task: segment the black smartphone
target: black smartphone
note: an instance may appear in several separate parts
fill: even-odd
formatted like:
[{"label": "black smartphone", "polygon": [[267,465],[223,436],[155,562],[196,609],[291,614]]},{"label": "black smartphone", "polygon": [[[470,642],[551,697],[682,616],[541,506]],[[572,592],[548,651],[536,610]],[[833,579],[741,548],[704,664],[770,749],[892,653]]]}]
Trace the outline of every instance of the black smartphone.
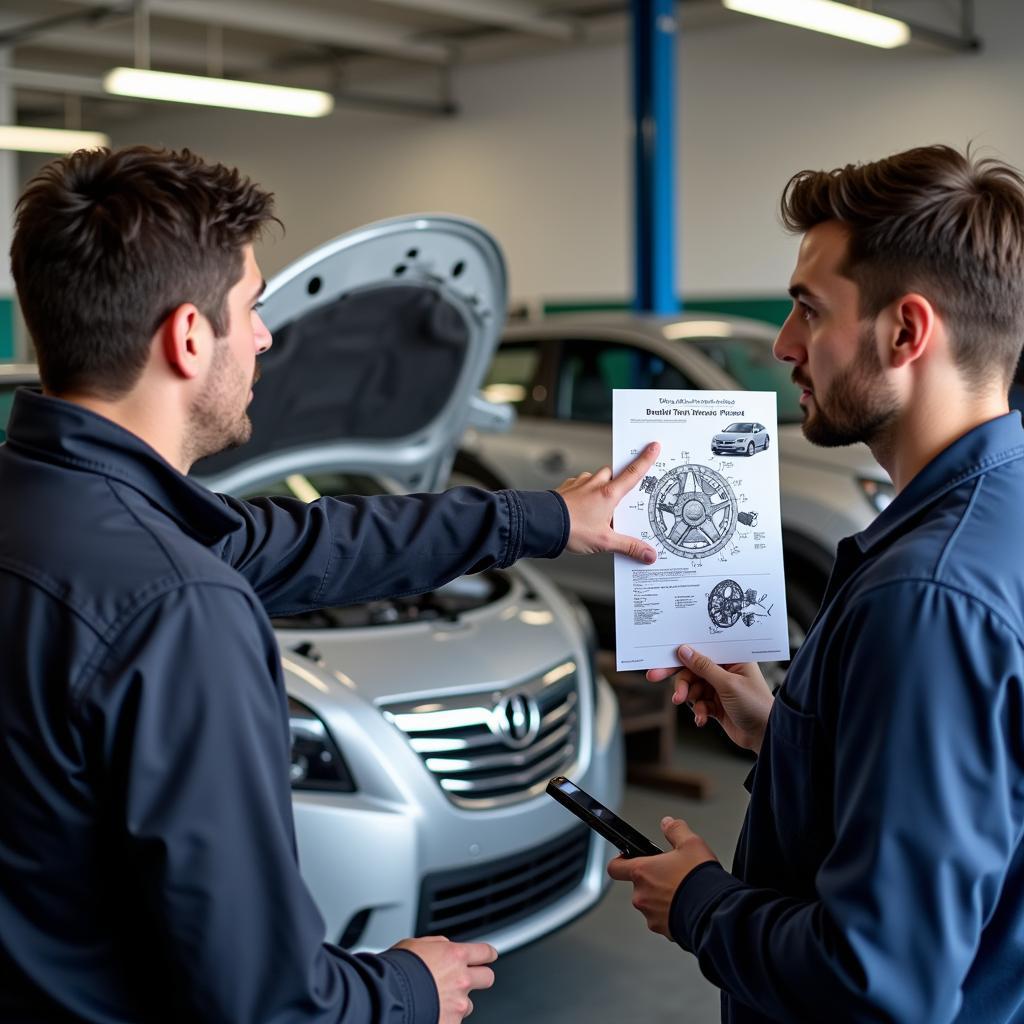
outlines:
[{"label": "black smartphone", "polygon": [[625,858],[656,855],[665,852],[601,803],[563,776],[558,776],[550,780],[547,786],[547,793],[580,818],[591,828],[617,848]]}]

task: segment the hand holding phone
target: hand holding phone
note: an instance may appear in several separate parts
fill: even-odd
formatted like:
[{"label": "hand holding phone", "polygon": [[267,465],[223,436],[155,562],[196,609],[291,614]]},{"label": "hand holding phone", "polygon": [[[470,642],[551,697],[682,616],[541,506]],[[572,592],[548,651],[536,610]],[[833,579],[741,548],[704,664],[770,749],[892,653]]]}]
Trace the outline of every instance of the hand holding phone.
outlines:
[{"label": "hand holding phone", "polygon": [[586,823],[589,827],[611,843],[627,858],[659,855],[664,852],[646,837],[601,803],[563,776],[550,779],[546,792]]}]

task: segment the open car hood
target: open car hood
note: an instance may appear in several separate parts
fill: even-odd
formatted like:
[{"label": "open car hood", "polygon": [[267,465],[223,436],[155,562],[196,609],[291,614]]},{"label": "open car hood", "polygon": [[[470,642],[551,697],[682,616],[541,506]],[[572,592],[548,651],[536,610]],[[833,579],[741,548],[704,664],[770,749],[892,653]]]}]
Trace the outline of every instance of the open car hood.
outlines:
[{"label": "open car hood", "polygon": [[271,349],[260,360],[262,374],[249,410],[254,432],[247,445],[200,460],[193,472],[201,481],[222,491],[252,493],[263,485],[289,476],[337,470],[389,477],[408,490],[435,490],[447,480],[459,439],[467,426],[498,429],[510,420],[509,410],[487,403],[477,395],[500,337],[506,309],[506,272],[501,250],[487,231],[471,221],[447,215],[416,215],[377,222],[342,236],[309,253],[267,282],[260,315],[275,338]]}]

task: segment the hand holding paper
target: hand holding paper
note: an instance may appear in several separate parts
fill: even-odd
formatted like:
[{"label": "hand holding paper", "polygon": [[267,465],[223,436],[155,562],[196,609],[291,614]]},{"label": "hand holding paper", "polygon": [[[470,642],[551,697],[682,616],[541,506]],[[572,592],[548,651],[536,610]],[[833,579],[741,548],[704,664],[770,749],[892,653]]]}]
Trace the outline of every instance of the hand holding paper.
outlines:
[{"label": "hand holding paper", "polygon": [[651,669],[645,674],[649,682],[661,682],[671,677],[674,688],[673,703],[687,703],[692,707],[696,724],[702,728],[710,718],[720,723],[728,736],[740,747],[759,753],[774,698],[757,664],[751,662],[719,666],[705,655],[683,645],[678,652],[684,667]]}]

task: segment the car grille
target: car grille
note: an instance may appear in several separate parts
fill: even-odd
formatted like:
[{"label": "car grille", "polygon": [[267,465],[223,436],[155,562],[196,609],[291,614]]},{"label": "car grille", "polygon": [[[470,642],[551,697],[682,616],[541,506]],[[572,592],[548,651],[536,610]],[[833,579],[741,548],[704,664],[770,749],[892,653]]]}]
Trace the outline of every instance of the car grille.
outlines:
[{"label": "car grille", "polygon": [[474,867],[455,869],[425,876],[422,883],[416,935],[442,934],[453,940],[466,940],[498,929],[537,912],[574,890],[584,879],[590,847],[590,831],[585,828],[575,830],[543,845],[513,856]]},{"label": "car grille", "polygon": [[526,799],[542,791],[549,778],[565,771],[577,756],[579,741],[578,672],[576,661],[569,660],[530,680],[505,689],[384,706],[384,714],[407,735],[410,743],[451,801],[463,807],[484,808]]}]

